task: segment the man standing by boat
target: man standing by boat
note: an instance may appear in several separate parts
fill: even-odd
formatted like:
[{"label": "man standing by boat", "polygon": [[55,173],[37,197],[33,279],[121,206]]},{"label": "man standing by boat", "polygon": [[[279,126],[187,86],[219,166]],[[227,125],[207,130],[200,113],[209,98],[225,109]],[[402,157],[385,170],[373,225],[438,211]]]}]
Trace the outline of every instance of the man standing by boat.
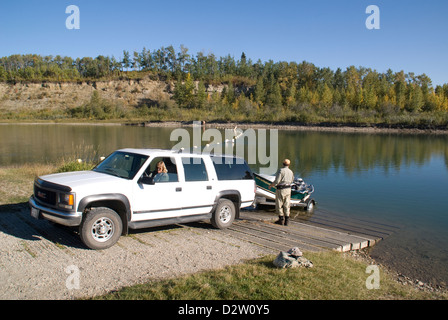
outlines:
[{"label": "man standing by boat", "polygon": [[276,185],[276,197],[275,201],[276,205],[276,211],[279,216],[279,220],[274,223],[282,225],[288,225],[290,213],[291,185],[294,179],[294,174],[289,168],[290,164],[290,160],[286,158],[283,162],[283,168],[279,169],[276,174],[275,180],[269,185],[269,189]]}]

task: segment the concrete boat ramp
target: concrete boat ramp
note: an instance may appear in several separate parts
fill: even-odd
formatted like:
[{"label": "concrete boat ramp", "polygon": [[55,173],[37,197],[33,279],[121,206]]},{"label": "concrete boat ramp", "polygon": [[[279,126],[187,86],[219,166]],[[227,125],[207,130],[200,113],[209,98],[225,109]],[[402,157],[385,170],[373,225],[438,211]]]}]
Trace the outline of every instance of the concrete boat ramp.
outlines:
[{"label": "concrete boat ramp", "polygon": [[276,215],[269,211],[253,210],[243,210],[240,215],[240,219],[234,222],[233,226],[223,231],[230,235],[266,248],[272,249],[273,252],[285,251],[293,247],[298,247],[303,250],[313,251],[332,250],[343,252],[371,247],[389,235],[395,232],[398,228],[394,226],[382,224],[372,221],[368,221],[360,219],[341,217],[336,214],[322,211],[315,215],[300,211],[291,210],[291,221],[288,226],[282,226],[272,223],[278,219]]}]

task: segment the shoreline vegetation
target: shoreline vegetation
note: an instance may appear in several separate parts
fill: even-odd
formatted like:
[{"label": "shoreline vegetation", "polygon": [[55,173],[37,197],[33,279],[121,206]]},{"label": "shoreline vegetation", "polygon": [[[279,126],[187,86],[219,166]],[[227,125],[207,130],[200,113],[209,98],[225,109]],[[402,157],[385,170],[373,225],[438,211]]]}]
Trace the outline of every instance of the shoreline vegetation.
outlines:
[{"label": "shoreline vegetation", "polygon": [[[216,270],[212,270],[160,280],[151,280],[131,286],[118,289],[102,296],[86,297],[84,299],[107,299],[131,300],[152,299],[175,300],[179,299],[194,300],[250,300],[254,299],[261,300],[375,300],[448,300],[448,292],[446,287],[434,286],[398,273],[384,265],[379,265],[380,275],[380,289],[367,290],[366,281],[369,275],[365,272],[368,265],[377,264],[368,254],[367,250],[344,253],[330,252],[304,252],[305,256],[313,262],[314,268],[282,269],[275,268],[272,262],[274,257],[268,256],[253,260],[243,261],[239,264]],[[26,208],[29,196],[32,192],[34,177],[50,173],[90,169],[94,163],[84,163],[77,161],[79,154],[71,158],[63,159],[57,163],[49,164],[33,164],[4,167],[0,168],[0,214],[7,214],[21,207]],[[278,284],[274,290],[272,283]]]},{"label": "shoreline vegetation", "polygon": [[231,56],[218,57],[211,53],[190,54],[187,47],[181,46],[177,51],[171,46],[158,49],[129,52],[125,50],[120,58],[104,56],[76,58],[56,56],[16,55],[0,58],[0,121],[79,121],[148,122],[192,121],[198,119],[211,123],[224,123],[299,124],[305,126],[332,127],[361,127],[409,129],[440,131],[448,131],[448,84],[434,86],[428,76],[389,70],[382,72],[368,68],[351,66],[343,70],[316,66],[311,62],[260,61],[254,62],[243,53],[238,60]]},{"label": "shoreline vegetation", "polygon": [[[222,122],[214,121],[202,123],[206,128],[231,129],[237,127],[241,129],[273,129],[284,130],[332,132],[378,134],[427,134],[444,135],[448,134],[448,129],[426,128],[418,128],[398,126],[394,127],[388,127],[372,125],[326,124],[322,124],[318,125],[314,124],[292,123],[274,123],[268,122],[264,123],[258,122],[232,122],[234,121]],[[56,125],[109,126],[128,126],[151,127],[171,127],[175,128],[182,127],[189,127],[193,126],[195,121],[203,122],[199,120],[187,121],[117,121],[98,121],[94,120],[74,121],[69,119],[56,121],[50,120],[39,120],[27,121],[7,120],[5,121],[0,119],[0,125],[6,125],[10,124],[21,125],[44,125],[52,124]]]}]

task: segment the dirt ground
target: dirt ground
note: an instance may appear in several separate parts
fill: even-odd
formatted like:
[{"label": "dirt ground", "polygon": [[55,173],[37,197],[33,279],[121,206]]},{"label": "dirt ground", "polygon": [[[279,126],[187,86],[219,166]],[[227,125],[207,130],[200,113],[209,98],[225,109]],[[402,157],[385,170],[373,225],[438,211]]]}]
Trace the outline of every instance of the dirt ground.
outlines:
[{"label": "dirt ground", "polygon": [[230,236],[204,222],[184,225],[178,225],[134,231],[128,236],[122,236],[116,245],[106,250],[100,251],[89,250],[82,244],[75,230],[51,224],[47,221],[33,219],[26,204],[8,206],[0,212],[0,293],[1,300],[16,299],[36,300],[73,299],[100,295],[130,285],[197,272],[203,270],[220,268],[272,253],[269,249]]}]

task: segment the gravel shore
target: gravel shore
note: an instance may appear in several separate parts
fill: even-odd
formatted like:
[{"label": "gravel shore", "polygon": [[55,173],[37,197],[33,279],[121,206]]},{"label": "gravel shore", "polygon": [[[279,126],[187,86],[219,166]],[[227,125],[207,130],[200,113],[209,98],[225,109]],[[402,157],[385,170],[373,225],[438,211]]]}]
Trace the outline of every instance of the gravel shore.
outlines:
[{"label": "gravel shore", "polygon": [[[198,223],[183,225],[177,225],[133,231],[130,235],[122,237],[116,245],[106,250],[98,251],[85,249],[74,229],[54,225],[44,220],[36,220],[31,218],[27,204],[8,205],[6,210],[0,212],[0,294],[0,300],[67,300],[97,296],[131,285],[180,276],[213,269],[217,269],[276,253],[269,249],[232,236],[220,230],[212,228],[209,223]],[[400,283],[420,290],[446,292],[446,288],[431,285],[395,272],[386,265],[382,265],[373,260],[365,249],[343,253],[357,259],[361,259],[369,264],[377,264],[393,276]]]},{"label": "gravel shore", "polygon": [[236,238],[225,236],[218,229],[213,229],[209,223],[197,223],[193,225],[172,226],[142,230],[120,238],[119,242],[111,248],[101,251],[88,250],[83,246],[74,230],[50,224],[48,221],[31,219],[27,206],[19,205],[8,212],[0,213],[0,289],[0,299],[5,300],[11,299],[42,300],[73,299],[100,295],[130,285],[212,269],[222,268],[226,266],[236,264],[272,253],[264,248]]}]

